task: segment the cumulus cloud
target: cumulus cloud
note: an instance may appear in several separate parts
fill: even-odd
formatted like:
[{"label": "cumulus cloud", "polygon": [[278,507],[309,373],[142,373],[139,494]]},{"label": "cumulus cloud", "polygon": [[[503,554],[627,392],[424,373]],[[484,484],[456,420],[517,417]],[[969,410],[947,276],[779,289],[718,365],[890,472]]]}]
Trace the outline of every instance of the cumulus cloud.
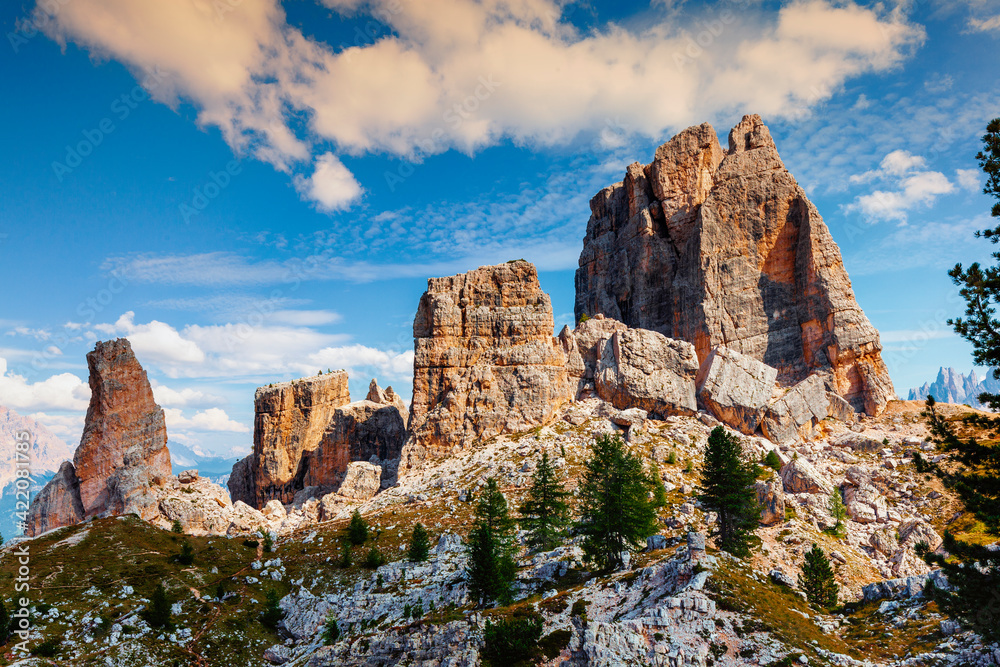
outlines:
[{"label": "cumulus cloud", "polygon": [[968,26],[971,31],[978,32],[1000,32],[1000,15],[983,18],[970,18],[968,22]]},{"label": "cumulus cloud", "polygon": [[[389,379],[411,380],[412,374],[412,351],[400,352],[347,343],[348,335],[318,331],[316,326],[337,321],[339,316],[328,311],[276,311],[274,318],[264,315],[258,320],[211,325],[189,325],[179,328],[155,321],[144,324],[135,324],[133,312],[126,313],[113,324],[99,324],[94,327],[105,334],[128,336],[141,363],[171,378],[240,378],[249,379],[312,375],[320,369],[356,369],[374,373]],[[156,383],[153,396],[166,408],[201,407],[223,400],[192,388],[172,389]],[[142,345],[137,345],[130,331],[145,332],[155,323],[159,336],[145,339]],[[188,348],[197,350],[197,354],[177,355],[175,350]]]},{"label": "cumulus cloud", "polygon": [[93,328],[98,332],[109,335],[123,335],[128,338],[136,355],[144,359],[167,364],[177,363],[188,364],[192,363],[197,364],[205,361],[205,354],[193,341],[185,339],[171,325],[155,320],[145,324],[135,325],[133,311],[127,311],[114,324],[98,324]]},{"label": "cumulus cloud", "polygon": [[61,415],[42,412],[37,412],[27,415],[46,427],[61,439],[65,441],[72,449],[79,440],[82,434],[85,421],[84,414],[80,413],[69,415]]},{"label": "cumulus cloud", "polygon": [[978,192],[982,191],[981,172],[975,169],[958,169],[956,172],[956,180],[959,186],[963,189],[972,192]]},{"label": "cumulus cloud", "polygon": [[182,408],[187,407],[203,407],[223,403],[225,399],[190,387],[184,387],[178,390],[159,383],[155,380],[151,380],[152,389],[155,401],[162,407]]},{"label": "cumulus cloud", "polygon": [[328,151],[316,159],[315,168],[311,176],[305,177],[299,175],[295,177],[295,186],[304,199],[315,202],[317,209],[328,213],[345,209],[362,195],[363,190],[353,175],[339,159]]},{"label": "cumulus cloud", "polygon": [[90,387],[78,377],[70,373],[57,374],[36,382],[29,382],[24,376],[8,371],[6,359],[0,358],[0,405],[20,411],[64,410],[71,411],[86,410],[90,396]]},{"label": "cumulus cloud", "polygon": [[687,125],[738,109],[750,109],[773,118],[799,114],[833,94],[849,77],[896,67],[925,36],[899,12],[828,0],[799,0],[771,13],[755,8],[735,14],[704,8],[706,22],[684,25],[665,14],[635,30],[609,23],[578,29],[563,16],[563,3],[553,0],[431,0],[402,4],[395,0],[323,0],[338,15],[373,14],[389,28],[369,43],[337,51],[288,24],[279,0],[248,0],[229,4],[179,0],[75,0],[71,3],[45,3],[36,11],[48,34],[61,43],[74,42],[98,57],[120,60],[142,77],[155,99],[175,106],[183,100],[196,106],[200,125],[219,127],[228,144],[288,172],[301,193],[323,211],[340,210],[359,198],[362,188],[336,155],[382,152],[414,159],[455,148],[468,153],[508,138],[524,144],[550,144],[599,130],[613,117],[631,132],[657,138]]},{"label": "cumulus cloud", "polygon": [[180,408],[164,408],[165,419],[168,429],[244,433],[248,433],[252,430],[246,425],[230,419],[227,413],[220,408],[211,408],[197,412],[190,417],[186,417]]},{"label": "cumulus cloud", "polygon": [[926,169],[926,161],[923,157],[914,155],[904,150],[895,150],[884,157],[879,168],[849,178],[851,184],[862,184],[876,181],[884,183],[890,189],[878,189],[868,194],[857,196],[853,202],[843,207],[846,213],[859,212],[867,221],[894,221],[904,225],[907,221],[907,212],[931,206],[939,196],[955,192],[955,186],[944,174]]}]

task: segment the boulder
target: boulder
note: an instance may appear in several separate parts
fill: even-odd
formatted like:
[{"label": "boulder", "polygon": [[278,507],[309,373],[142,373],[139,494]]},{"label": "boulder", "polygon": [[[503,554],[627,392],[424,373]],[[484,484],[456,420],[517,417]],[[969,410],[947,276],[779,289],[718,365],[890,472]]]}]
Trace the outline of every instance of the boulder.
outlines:
[{"label": "boulder", "polygon": [[874,485],[866,482],[857,487],[853,486],[846,487],[844,494],[845,503],[849,517],[856,522],[863,523],[884,522],[888,520],[888,508],[885,500]]},{"label": "boulder", "polygon": [[758,480],[755,484],[755,489],[761,510],[760,523],[764,525],[771,525],[785,521],[785,503],[781,480],[775,477],[764,480]]},{"label": "boulder", "polygon": [[914,549],[919,542],[925,542],[932,551],[937,549],[941,545],[943,540],[939,534],[935,531],[931,525],[920,519],[909,519],[900,524],[898,531],[900,545],[907,548]]},{"label": "boulder", "polygon": [[190,470],[186,470],[181,472],[177,475],[177,479],[179,483],[186,484],[191,483],[195,481],[199,478],[199,472],[195,469]]},{"label": "boulder", "polygon": [[183,484],[178,479],[172,480],[158,493],[158,520],[154,522],[164,528],[170,527],[175,520],[180,522],[184,533],[194,535],[223,535],[229,533],[233,509],[228,493],[221,487],[203,478]]},{"label": "boulder", "polygon": [[695,393],[695,380],[699,369],[693,344],[673,340],[655,332],[636,329],[627,329],[614,332],[605,343],[595,369],[595,384],[598,396],[620,409],[640,408],[651,414],[661,417],[678,414],[694,414],[697,408]]},{"label": "boulder", "polygon": [[775,386],[777,370],[768,366],[753,358],[724,347],[717,347],[703,363],[697,377],[698,398],[720,421],[749,435],[756,431]]},{"label": "boulder", "polygon": [[227,530],[227,534],[231,536],[236,535],[243,535],[252,533],[262,529],[266,521],[264,515],[259,511],[244,503],[243,501],[238,500],[233,503],[232,510],[230,517],[230,524]]},{"label": "boulder", "polygon": [[563,341],[553,336],[553,317],[550,297],[541,290],[534,265],[518,260],[449,277],[428,279],[427,291],[422,295],[413,326],[415,344],[413,400],[411,406],[410,433],[400,464],[401,475],[428,459],[445,456],[461,450],[482,439],[523,430],[545,423],[553,417],[556,409],[576,393],[567,370],[567,353]]},{"label": "boulder", "polygon": [[822,376],[814,374],[790,388],[779,398],[768,405],[761,422],[761,430],[772,441],[780,443],[790,442],[802,436],[811,435],[814,427],[827,417],[829,408],[829,400],[825,381]]},{"label": "boulder", "polygon": [[372,497],[379,491],[382,471],[381,467],[365,461],[356,461],[349,464],[343,481],[336,493],[355,500],[366,500]]},{"label": "boulder", "polygon": [[611,417],[611,421],[616,425],[627,428],[634,427],[641,427],[646,421],[648,417],[648,413],[644,410],[640,408],[630,408],[619,411]]},{"label": "boulder", "polygon": [[854,451],[865,453],[872,453],[880,451],[884,446],[881,440],[877,440],[862,434],[853,432],[849,432],[835,438],[831,444],[840,447],[848,447]]},{"label": "boulder", "polygon": [[869,539],[869,544],[878,552],[886,556],[894,554],[899,547],[899,544],[896,537],[896,531],[889,528],[882,528],[872,533]]},{"label": "boulder", "polygon": [[857,303],[838,248],[815,206],[784,166],[769,131],[758,115],[747,115],[729,134],[729,151],[724,151],[711,124],[688,128],[658,148],[650,165],[630,164],[622,181],[601,190],[590,202],[591,213],[576,276],[575,316],[603,314],[630,327],[656,331],[675,339],[692,342],[702,363],[716,347],[724,346],[779,370],[783,386],[792,386],[817,370],[830,373],[834,390],[856,410],[877,416],[895,393],[882,357],[879,336]]},{"label": "boulder", "polygon": [[786,493],[821,493],[829,495],[832,490],[832,484],[807,461],[802,457],[794,458],[782,467],[779,473]]}]

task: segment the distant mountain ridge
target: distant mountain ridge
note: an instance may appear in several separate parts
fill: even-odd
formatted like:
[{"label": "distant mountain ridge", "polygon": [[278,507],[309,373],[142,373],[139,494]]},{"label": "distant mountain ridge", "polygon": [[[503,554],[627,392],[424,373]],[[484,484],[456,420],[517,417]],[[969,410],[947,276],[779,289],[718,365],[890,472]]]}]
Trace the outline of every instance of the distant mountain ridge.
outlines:
[{"label": "distant mountain ridge", "polygon": [[950,403],[965,404],[978,408],[983,408],[977,397],[982,393],[1000,393],[1000,381],[994,378],[992,372],[987,372],[985,379],[980,379],[974,368],[969,374],[960,373],[953,368],[941,367],[935,381],[910,390],[908,400],[925,400],[928,395],[933,395],[937,401]]},{"label": "distant mountain ridge", "polygon": [[27,430],[32,433],[33,446],[31,460],[31,469],[34,474],[56,471],[62,461],[73,459],[73,449],[41,423],[29,417],[21,415],[8,408],[0,406],[0,489],[15,478],[15,453],[14,444],[17,431]]}]

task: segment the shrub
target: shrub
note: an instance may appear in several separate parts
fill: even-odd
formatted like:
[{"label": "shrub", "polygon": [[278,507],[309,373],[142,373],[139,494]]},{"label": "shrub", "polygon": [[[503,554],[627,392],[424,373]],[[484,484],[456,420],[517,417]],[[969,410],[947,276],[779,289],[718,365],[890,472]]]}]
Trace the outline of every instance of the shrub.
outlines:
[{"label": "shrub", "polygon": [[675,465],[677,462],[677,456],[676,452],[672,450],[667,457],[666,462],[670,465]]},{"label": "shrub", "polygon": [[183,534],[183,527],[181,523],[177,518],[172,523],[171,528],[171,532],[175,534]]},{"label": "shrub", "polygon": [[352,514],[348,530],[348,538],[353,545],[362,545],[369,537],[369,527],[357,509]]},{"label": "shrub", "polygon": [[272,589],[267,592],[263,611],[261,617],[261,623],[266,627],[273,630],[277,628],[278,622],[285,616],[285,612],[280,608],[280,599],[276,591]]},{"label": "shrub", "polygon": [[49,658],[54,657],[59,652],[61,641],[56,637],[50,637],[36,646],[31,651],[32,654],[37,656]]},{"label": "shrub", "polygon": [[352,562],[351,544],[348,540],[343,545],[344,552],[343,553],[339,564],[341,568],[346,569],[351,567],[353,563]]},{"label": "shrub", "polygon": [[273,539],[272,535],[269,531],[265,531],[263,539],[263,551],[266,553],[271,553],[273,550]]},{"label": "shrub", "polygon": [[543,618],[536,612],[530,612],[523,615],[517,615],[497,622],[487,621],[484,633],[484,654],[494,667],[511,667],[521,661],[537,660],[539,656],[538,644],[542,634]]},{"label": "shrub", "polygon": [[243,545],[248,548],[255,549],[258,547],[259,543],[257,540],[249,539],[243,540]]},{"label": "shrub", "polygon": [[780,471],[781,465],[780,458],[775,450],[770,450],[763,460],[764,466],[770,468],[776,472]]}]

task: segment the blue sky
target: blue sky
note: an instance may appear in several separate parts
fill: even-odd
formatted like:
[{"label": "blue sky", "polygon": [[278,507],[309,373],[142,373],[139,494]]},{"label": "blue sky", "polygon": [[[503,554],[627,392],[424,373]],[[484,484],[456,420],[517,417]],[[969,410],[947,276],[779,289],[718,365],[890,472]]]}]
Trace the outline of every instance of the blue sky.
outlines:
[{"label": "blue sky", "polygon": [[709,120],[723,137],[744,113],[762,113],[787,165],[819,208],[842,250],[859,302],[882,333],[884,355],[899,393],[933,378],[940,364],[969,370],[971,349],[943,323],[963,308],[945,273],[955,262],[987,258],[991,248],[971,235],[988,224],[988,204],[974,157],[988,119],[1000,115],[1000,8],[988,0],[857,3],[828,0],[617,3],[562,3],[545,0],[376,0],[212,0],[53,0],[3,5],[0,195],[0,248],[6,273],[0,313],[0,404],[37,417],[75,446],[88,400],[85,355],[95,340],[127,334],[155,385],[172,440],[204,452],[230,455],[250,448],[254,387],[328,368],[349,368],[353,397],[362,398],[372,376],[410,396],[412,315],[427,278],[521,257],[537,263],[560,325],[572,321],[573,276],[594,192],[621,177],[628,162],[649,162],[657,145],[687,126]]}]

